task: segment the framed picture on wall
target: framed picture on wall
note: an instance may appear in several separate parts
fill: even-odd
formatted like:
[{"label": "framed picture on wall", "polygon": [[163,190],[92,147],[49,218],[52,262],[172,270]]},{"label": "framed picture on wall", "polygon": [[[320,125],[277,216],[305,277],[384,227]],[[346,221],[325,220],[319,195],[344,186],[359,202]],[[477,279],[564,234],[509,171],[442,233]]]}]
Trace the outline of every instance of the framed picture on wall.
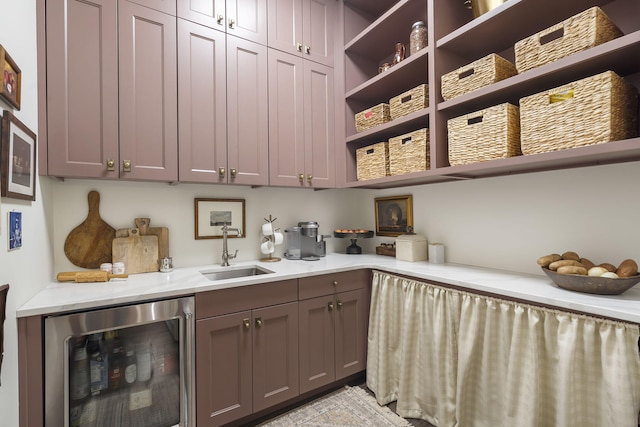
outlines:
[{"label": "framed picture on wall", "polygon": [[22,238],[23,234],[22,229],[22,212],[12,211],[8,213],[8,250],[11,251],[22,248]]},{"label": "framed picture on wall", "polygon": [[376,235],[381,236],[397,236],[408,232],[408,227],[413,227],[412,198],[411,194],[410,195],[396,196],[375,198],[375,213]]},{"label": "framed picture on wall", "polygon": [[0,87],[0,96],[11,105],[20,111],[21,97],[21,78],[22,74],[20,69],[1,44],[0,47],[0,69],[3,75],[2,85]]},{"label": "framed picture on wall", "polygon": [[0,145],[0,171],[1,179],[0,192],[1,196],[35,201],[36,169],[36,135],[9,111],[5,110],[2,119]]},{"label": "framed picture on wall", "polygon": [[[221,199],[195,198],[195,239],[210,239],[223,238],[222,228],[225,224],[233,228],[239,228],[244,234],[245,226],[245,199]],[[240,237],[229,233],[228,238],[235,238]]]}]

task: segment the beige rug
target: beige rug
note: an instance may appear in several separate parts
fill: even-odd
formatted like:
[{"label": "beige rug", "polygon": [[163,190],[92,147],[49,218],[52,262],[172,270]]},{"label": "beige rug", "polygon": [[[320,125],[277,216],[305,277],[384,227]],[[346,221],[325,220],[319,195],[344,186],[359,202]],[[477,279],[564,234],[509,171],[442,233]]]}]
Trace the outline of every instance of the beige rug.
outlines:
[{"label": "beige rug", "polygon": [[395,427],[407,427],[411,425],[408,421],[400,417],[385,406],[379,406],[374,397],[361,388],[345,386],[345,387],[259,425],[263,427],[323,427],[354,427],[371,426],[382,427],[386,426]]}]

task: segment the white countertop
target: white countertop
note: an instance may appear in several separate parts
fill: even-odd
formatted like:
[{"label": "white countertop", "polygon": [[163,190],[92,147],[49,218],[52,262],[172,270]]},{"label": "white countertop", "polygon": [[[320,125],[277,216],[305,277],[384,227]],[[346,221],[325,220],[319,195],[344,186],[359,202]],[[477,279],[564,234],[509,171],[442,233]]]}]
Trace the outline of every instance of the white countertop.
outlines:
[{"label": "white countertop", "polygon": [[578,293],[559,288],[543,274],[532,275],[454,264],[434,264],[427,262],[413,262],[399,261],[392,257],[372,255],[329,254],[317,261],[283,260],[279,262],[238,262],[227,268],[258,265],[275,273],[217,281],[208,281],[199,272],[222,269],[221,265],[208,265],[196,267],[177,268],[169,273],[149,273],[130,275],[128,279],[113,279],[109,282],[91,283],[51,283],[17,310],[17,317],[55,314],[144,301],[189,295],[199,292],[344,271],[362,268],[368,268],[430,280],[465,288],[471,291],[481,291],[512,298],[634,322],[640,324],[640,286],[635,287],[620,295],[607,296]]}]

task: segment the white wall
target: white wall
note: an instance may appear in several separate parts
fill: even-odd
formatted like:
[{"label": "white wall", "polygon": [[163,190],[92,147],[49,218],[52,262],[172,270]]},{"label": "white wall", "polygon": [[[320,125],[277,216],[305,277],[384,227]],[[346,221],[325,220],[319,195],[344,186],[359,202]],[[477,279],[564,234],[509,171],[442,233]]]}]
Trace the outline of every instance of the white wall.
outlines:
[{"label": "white wall", "polygon": [[[30,202],[7,198],[1,198],[0,217],[0,284],[9,283],[10,287],[6,309],[4,357],[0,379],[0,425],[5,426],[18,426],[18,363],[17,346],[16,309],[41,289],[49,278],[52,270],[52,252],[49,216],[51,204],[48,182],[44,180],[36,183],[36,202]],[[0,43],[6,49],[22,71],[22,91],[20,111],[14,110],[15,116],[37,134],[37,100],[35,0],[24,0],[18,1],[0,0],[0,8],[3,12],[3,21],[0,27]],[[23,248],[8,253],[7,221],[8,212],[13,210],[20,211],[23,215]],[[0,101],[0,109],[11,109],[10,105]]]}]

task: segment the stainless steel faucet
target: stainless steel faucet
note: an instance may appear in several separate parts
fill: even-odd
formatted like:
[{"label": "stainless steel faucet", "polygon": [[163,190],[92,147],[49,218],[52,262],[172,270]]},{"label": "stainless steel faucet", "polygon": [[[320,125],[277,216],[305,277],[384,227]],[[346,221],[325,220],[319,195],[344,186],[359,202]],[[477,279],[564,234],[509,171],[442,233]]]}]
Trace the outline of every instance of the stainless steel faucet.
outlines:
[{"label": "stainless steel faucet", "polygon": [[241,229],[237,228],[232,228],[225,224],[222,228],[223,236],[223,243],[222,262],[222,266],[229,266],[229,259],[234,259],[237,255],[238,251],[237,249],[233,255],[228,254],[228,248],[227,244],[228,234],[229,231],[235,231],[240,238],[242,235]]}]

